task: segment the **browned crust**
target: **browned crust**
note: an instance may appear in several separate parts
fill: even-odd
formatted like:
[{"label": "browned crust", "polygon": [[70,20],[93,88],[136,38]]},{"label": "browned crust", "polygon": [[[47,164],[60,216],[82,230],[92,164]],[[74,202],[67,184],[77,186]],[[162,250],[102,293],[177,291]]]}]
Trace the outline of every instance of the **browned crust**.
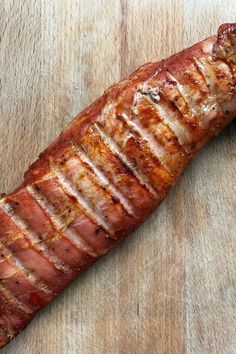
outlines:
[{"label": "browned crust", "polygon": [[146,81],[159,72],[164,72],[165,68],[169,67],[171,71],[176,69],[180,70],[183,69],[191,63],[192,57],[198,58],[202,57],[206,54],[203,49],[203,44],[210,41],[216,43],[217,36],[214,36],[200,42],[189,48],[185,49],[179,53],[173,55],[166,59],[156,63],[148,63],[143,65],[125,79],[107,89],[104,94],[89,106],[84,109],[73,121],[65,131],[42,153],[40,155],[38,160],[31,165],[29,169],[25,174],[24,185],[35,181],[45,174],[48,168],[48,161],[51,156],[56,156],[73,141],[78,141],[78,135],[83,135],[100,114],[105,105],[110,102],[118,99],[119,95],[121,95],[123,91],[131,91],[136,88],[137,85]]},{"label": "browned crust", "polygon": [[[211,43],[214,45],[214,54],[221,56],[225,56],[229,53],[224,52],[222,48],[229,48],[233,40],[235,46],[236,29],[236,25],[227,23],[228,24],[223,24],[219,27],[217,36],[210,37],[178,53],[173,55],[166,59],[156,63],[148,63],[141,66],[132,74],[118,83],[113,85],[105,91],[103,95],[77,115],[76,117],[66,130],[42,153],[37,161],[33,163],[25,174],[24,184],[31,183],[39,178],[45,173],[48,167],[48,161],[51,156],[56,156],[73,141],[78,139],[78,135],[83,135],[100,114],[105,105],[110,102],[118,99],[122,92],[132,91],[139,83],[147,81],[151,77],[161,72],[163,76],[167,67],[171,72],[183,70],[191,64],[193,57],[198,58],[203,58],[206,54],[204,50],[204,44]],[[127,97],[122,96],[126,100]]]},{"label": "browned crust", "polygon": [[[181,78],[182,73],[193,64],[194,60],[203,59],[209,56],[213,61],[219,58],[228,65],[232,73],[232,93],[230,88],[228,93],[231,98],[224,103],[229,104],[235,100],[235,66],[236,24],[223,24],[218,31],[218,35],[209,38],[162,61],[155,63],[147,63],[139,68],[127,78],[112,86],[98,99],[79,114],[65,131],[42,153],[39,158],[29,169],[25,174],[24,183],[15,191],[6,197],[6,202],[10,203],[16,199],[15,209],[19,208],[18,213],[26,208],[22,202],[26,201],[26,206],[31,198],[36,204],[37,200],[29,196],[23,196],[21,202],[24,207],[19,206],[19,196],[27,185],[32,184],[36,186],[51,169],[51,160],[62,163],[61,159],[64,154],[67,161],[69,154],[74,152],[71,147],[74,142],[82,141],[81,137],[89,137],[89,129],[94,122],[98,120],[104,108],[110,104],[116,102],[116,123],[120,120],[123,112],[133,116],[134,97],[138,90],[139,85],[154,83],[158,83],[161,89],[165,100],[170,102],[178,110],[178,102],[172,100],[170,87],[178,84],[171,82],[171,74]],[[108,191],[97,182],[91,170],[91,181],[96,187],[96,191],[100,189],[103,193],[97,194],[110,203],[109,208],[116,212],[118,224],[123,221],[128,230],[122,229],[122,225],[113,224],[117,230],[112,241],[121,239],[136,227],[164,197],[168,189],[174,184],[188,162],[200,148],[232,120],[236,110],[236,106],[231,115],[222,111],[213,121],[212,126],[204,130],[189,109],[182,112],[183,118],[185,113],[187,118],[182,122],[184,129],[189,130],[194,141],[186,147],[176,143],[177,149],[182,155],[180,167],[175,171],[170,172],[161,162],[154,158],[144,141],[140,142],[137,133],[127,140],[128,142],[125,146],[126,151],[131,152],[135,158],[138,166],[138,160],[142,160],[140,164],[153,179],[153,185],[159,185],[160,192],[157,187],[159,195],[156,200],[147,193],[147,200],[150,204],[148,211],[141,210],[140,214],[132,218],[120,201],[112,197]],[[15,336],[32,318],[33,314],[14,306],[13,301],[3,308],[3,319],[5,312],[11,316],[17,324],[16,330],[9,336]],[[0,321],[0,348],[7,344],[9,335],[8,329]],[[68,284],[69,280],[65,280],[68,272],[61,282],[61,286],[52,294],[53,298]],[[87,255],[83,262],[86,269],[95,259]],[[72,198],[69,203],[76,205],[77,201]],[[123,121],[118,127],[124,126],[129,123]],[[139,190],[136,194],[140,198],[142,185]],[[109,238],[105,240],[109,245],[111,241]],[[14,293],[9,295],[14,301]],[[113,216],[108,213],[108,219]],[[28,212],[32,209],[28,205]],[[104,229],[102,235],[106,235]],[[126,171],[127,177],[130,172]],[[99,224],[98,233],[101,228]],[[53,224],[49,227],[54,228]],[[103,121],[98,123],[102,125]],[[89,168],[85,166],[88,172]]]}]

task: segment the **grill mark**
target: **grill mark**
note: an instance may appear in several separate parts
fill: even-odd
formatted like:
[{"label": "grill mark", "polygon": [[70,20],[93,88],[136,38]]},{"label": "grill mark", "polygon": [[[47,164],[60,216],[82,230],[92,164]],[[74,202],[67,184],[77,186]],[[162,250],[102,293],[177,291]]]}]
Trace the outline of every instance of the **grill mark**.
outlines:
[{"label": "grill mark", "polygon": [[67,225],[60,220],[59,216],[56,215],[52,212],[51,207],[42,194],[40,194],[36,188],[32,185],[26,187],[27,190],[31,195],[34,199],[36,203],[40,206],[47,215],[50,221],[50,224],[53,225],[53,226],[58,233],[60,233],[66,229],[67,227]]},{"label": "grill mark", "polygon": [[[167,110],[167,106],[163,104],[165,102],[161,102],[157,103],[150,98],[146,96],[157,113],[158,117],[159,116],[161,121],[172,131],[183,150],[188,153],[189,151],[188,147],[186,145],[190,144],[191,139],[191,135],[186,129],[178,120],[178,119],[174,118],[174,113],[169,107]],[[146,95],[141,94],[144,96]],[[163,98],[162,101],[164,101]]]},{"label": "grill mark", "polygon": [[71,241],[78,247],[83,249],[91,256],[96,258],[102,255],[104,253],[100,253],[98,252],[82,238],[82,236],[78,234],[78,232],[71,228],[66,231],[66,234]]},{"label": "grill mark", "polygon": [[205,82],[207,87],[208,87],[209,93],[210,93],[214,96],[215,96],[214,92],[215,90],[215,86],[214,81],[212,77],[212,73],[210,73],[206,66],[200,59],[193,58],[194,60],[194,62],[199,72],[202,76]]},{"label": "grill mark", "polygon": [[[52,292],[45,283],[44,283],[36,277],[34,273],[26,268],[24,266],[17,256],[1,241],[0,242],[0,247],[1,253],[3,250],[4,255],[7,255],[7,259],[6,257],[2,259],[3,263],[6,260],[10,262],[15,268],[23,274],[26,280],[37,289],[45,293],[46,294],[51,294]],[[0,258],[0,262],[1,264],[1,260]]]},{"label": "grill mark", "polygon": [[53,211],[53,206],[48,202],[47,198],[42,195],[36,188],[32,186],[28,186],[27,189],[29,193],[33,196],[35,200],[45,212],[47,215],[54,229],[60,234],[63,232],[63,236],[67,236],[65,237],[75,246],[81,250],[84,251],[93,257],[98,257],[99,255],[94,248],[85,241],[77,232],[73,230],[68,228],[68,227],[63,220],[58,214]]},{"label": "grill mark", "polygon": [[135,211],[136,216],[139,220],[144,217],[148,211],[150,212],[155,204],[155,201],[152,195],[145,187],[141,185],[137,179],[126,165],[124,165],[120,159],[110,148],[104,141],[95,127],[91,126],[80,142],[86,152],[92,160],[96,162],[96,164],[102,171],[110,182],[114,184],[124,196],[128,199]]},{"label": "grill mark", "polygon": [[124,113],[120,116],[126,123],[128,127],[140,136],[143,141],[147,143],[149,149],[154,156],[159,162],[162,167],[171,175],[172,175],[172,173],[168,165],[165,161],[164,154],[165,156],[165,149],[158,143],[153,135],[149,132],[148,132],[146,128],[142,126],[142,124],[139,119],[139,121],[131,121],[128,116]]},{"label": "grill mark", "polygon": [[209,85],[207,80],[205,76],[204,69],[203,71],[202,65],[199,60],[200,59],[198,59],[195,57],[193,57],[193,62],[195,67],[197,71],[200,75],[203,80],[204,83],[208,90],[208,94],[209,92]]},{"label": "grill mark", "polygon": [[202,130],[205,130],[206,127],[203,123],[203,119],[206,114],[205,110],[210,96],[206,81],[202,74],[197,67],[195,62],[193,60],[191,65],[188,70],[184,71],[178,77],[183,86],[187,87],[189,91],[189,96],[191,100],[196,111],[199,125]]},{"label": "grill mark", "polygon": [[186,152],[173,131],[171,129],[163,120],[156,108],[152,102],[146,95],[142,95],[138,92],[137,92],[133,109],[135,115],[137,115],[139,119],[147,130],[152,133],[154,138],[161,144],[165,153],[164,157],[166,165],[168,165],[170,172],[175,175],[179,174],[183,167],[185,166],[188,159]]},{"label": "grill mark", "polygon": [[4,296],[8,303],[9,303],[16,307],[20,310],[26,314],[31,314],[34,312],[27,307],[27,306],[20,302],[10,290],[1,284],[0,285],[0,291],[3,296]]},{"label": "grill mark", "polygon": [[84,212],[97,226],[101,225],[108,233],[111,238],[113,238],[114,233],[109,224],[99,215],[92,208],[89,204],[76,189],[63,173],[58,166],[54,165],[51,164],[51,169],[56,181],[67,195],[73,198],[75,198],[76,202],[81,206],[81,208]]},{"label": "grill mark", "polygon": [[177,87],[177,82],[175,81],[171,81],[167,76],[167,79],[162,85],[160,88],[160,94],[168,101],[170,101],[179,114],[178,115],[178,119],[185,130],[187,130],[193,139],[193,133],[197,127],[195,116],[194,118],[187,102],[180,92]]},{"label": "grill mark", "polygon": [[[206,67],[206,65],[199,59],[193,58],[194,60],[195,65],[198,71],[201,75],[207,87],[209,94],[206,103],[203,108],[203,119],[202,123],[203,127],[208,127],[209,121],[210,121],[216,117],[216,112],[218,112],[220,116],[224,115],[221,105],[219,103],[217,96],[216,88],[215,87],[214,78],[211,77],[215,75]],[[206,115],[210,115],[210,119],[208,118],[206,122],[204,122],[204,118],[208,116]]]},{"label": "grill mark", "polygon": [[[14,239],[14,233],[19,233],[19,227],[15,224],[10,215],[8,215],[1,207],[1,216],[6,219],[3,224],[3,234],[4,236],[3,241],[5,244],[8,239],[12,241],[7,243],[14,255],[15,253],[26,269],[36,276],[42,284],[46,284],[50,289],[49,293],[51,293],[55,290],[53,286],[57,286],[56,280],[59,275],[62,279],[65,273],[58,272],[54,266],[51,261],[44,257],[44,256],[32,243],[29,239],[28,240],[26,236],[23,232],[23,237]],[[5,221],[10,232],[8,237],[8,232],[4,229],[4,225]],[[47,274],[43,272],[44,266],[47,270]]]},{"label": "grill mark", "polygon": [[67,271],[68,269],[55,255],[51,253],[47,247],[47,246],[42,244],[40,239],[34,231],[30,230],[26,223],[24,221],[13,209],[10,204],[8,204],[5,200],[3,204],[1,200],[1,202],[3,211],[7,214],[19,229],[23,232],[25,236],[40,254],[44,256],[44,258],[52,264],[55,268],[56,269],[63,272]]},{"label": "grill mark", "polygon": [[203,61],[207,70],[210,74],[215,84],[216,94],[217,92],[217,98],[221,101],[219,102],[224,101],[230,99],[231,99],[231,97],[233,86],[233,77],[230,69],[228,65],[228,64],[221,60],[217,59],[213,57],[209,57],[211,58],[207,58]]},{"label": "grill mark", "polygon": [[115,185],[110,182],[109,180],[101,170],[92,160],[87,154],[84,149],[82,151],[82,147],[73,144],[72,148],[75,153],[84,163],[88,165],[94,174],[97,178],[96,178],[99,184],[105,187],[111,194],[114,197],[118,200],[126,212],[130,215],[135,217],[136,215],[134,210],[132,206],[124,195],[117,189]]},{"label": "grill mark", "polygon": [[132,230],[132,225],[135,225],[135,219],[128,214],[127,213],[119,202],[119,201],[112,197],[106,189],[98,184],[89,167],[74,154],[72,150],[69,150],[69,155],[65,163],[60,163],[61,170],[76,189],[92,208],[109,226],[116,238],[127,234],[127,232]]},{"label": "grill mark", "polygon": [[120,149],[113,139],[108,135],[105,132],[102,128],[99,123],[94,123],[94,127],[97,131],[99,134],[105,145],[107,145],[112,152],[113,153],[119,158],[124,166],[130,171],[140,184],[140,185],[144,187],[151,193],[154,198],[158,198],[157,192],[155,190],[147,180],[147,179],[141,172],[137,170],[133,164],[129,159]]},{"label": "grill mark", "polygon": [[[224,115],[221,105],[220,99],[223,97],[223,101],[229,101],[232,96],[232,91],[233,87],[232,81],[234,77],[231,71],[231,69],[227,62],[223,60],[215,60],[219,64],[214,63],[214,59],[207,59],[213,62],[205,62],[198,60],[194,58],[195,65],[203,78],[205,82],[208,89],[209,94],[208,101],[209,101],[208,106],[211,107],[215,106],[220,113],[220,114]],[[227,70],[223,70],[223,68],[220,68],[220,63],[225,65],[228,69],[231,77],[227,76]],[[230,85],[231,88],[228,88],[224,90],[220,89],[221,85]]]},{"label": "grill mark", "polygon": [[186,85],[181,84],[173,74],[169,72],[168,75],[168,77],[172,80],[176,82],[176,85],[179,92],[182,97],[186,103],[186,106],[188,106],[190,114],[191,115],[190,119],[193,120],[196,125],[197,125],[197,122],[196,117],[198,114],[191,99],[190,100],[191,96],[189,93],[189,91]]},{"label": "grill mark", "polygon": [[99,226],[91,220],[81,207],[77,202],[75,198],[70,198],[54,178],[48,178],[50,179],[41,180],[36,183],[38,189],[53,207],[55,213],[59,214],[62,219],[69,224],[70,222],[70,228],[74,229],[86,242],[100,254],[105,254],[111,247],[114,243],[114,240],[110,238],[106,231],[105,231],[101,225]]},{"label": "grill mark", "polygon": [[[138,108],[141,100],[143,99],[147,105],[148,109],[151,109],[154,114],[151,115],[149,123],[149,119],[146,119],[145,114],[143,116],[143,120],[149,129],[151,126],[150,122],[153,119],[155,122],[156,127],[158,128],[158,126],[162,126],[169,131],[171,135],[171,139],[173,143],[178,149],[181,153],[185,152],[184,147],[180,140],[181,140],[178,136],[176,129],[174,129],[170,126],[166,120],[165,116],[160,114],[160,112],[157,107],[157,103],[150,97],[147,95],[138,92],[137,95],[136,101],[137,101],[136,105],[134,109],[136,113],[135,114],[139,115],[140,119],[142,119],[142,113],[140,113],[140,108]],[[145,106],[144,110],[146,111],[147,109]]]}]

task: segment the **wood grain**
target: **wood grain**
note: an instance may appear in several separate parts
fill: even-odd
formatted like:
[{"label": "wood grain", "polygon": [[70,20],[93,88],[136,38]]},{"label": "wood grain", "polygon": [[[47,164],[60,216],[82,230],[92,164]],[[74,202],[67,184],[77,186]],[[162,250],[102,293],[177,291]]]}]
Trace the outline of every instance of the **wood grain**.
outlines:
[{"label": "wood grain", "polygon": [[[134,234],[106,256],[78,280],[51,305],[44,309],[26,330],[5,349],[0,353],[9,354],[108,354],[183,354],[236,353],[236,196],[236,126],[234,122],[230,127],[205,149],[190,166],[176,187],[149,220]],[[20,182],[25,169],[71,120],[75,114],[96,98],[110,85],[132,71],[142,63],[161,59],[216,32],[218,25],[224,22],[235,22],[236,8],[234,0],[147,0],[143,1],[133,0],[0,0],[0,186],[2,192],[8,192]]]}]

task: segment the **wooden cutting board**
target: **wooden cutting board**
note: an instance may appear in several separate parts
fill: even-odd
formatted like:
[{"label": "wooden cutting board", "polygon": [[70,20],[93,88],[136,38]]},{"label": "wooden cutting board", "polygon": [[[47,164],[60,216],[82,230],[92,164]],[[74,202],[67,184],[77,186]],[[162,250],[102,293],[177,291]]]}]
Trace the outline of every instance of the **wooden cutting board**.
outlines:
[{"label": "wooden cutting board", "polygon": [[[41,311],[28,328],[1,353],[10,354],[177,354],[185,353],[204,354],[236,354],[236,348],[236,171],[236,126],[234,122],[198,156],[188,169],[178,184],[154,214],[138,231],[112,251],[81,277],[51,305]],[[96,98],[110,85],[131,72],[144,62],[159,60],[216,32],[220,23],[236,21],[236,0],[119,0],[0,0],[0,190],[7,193],[20,182],[24,171],[37,156],[67,125],[77,113]]]}]

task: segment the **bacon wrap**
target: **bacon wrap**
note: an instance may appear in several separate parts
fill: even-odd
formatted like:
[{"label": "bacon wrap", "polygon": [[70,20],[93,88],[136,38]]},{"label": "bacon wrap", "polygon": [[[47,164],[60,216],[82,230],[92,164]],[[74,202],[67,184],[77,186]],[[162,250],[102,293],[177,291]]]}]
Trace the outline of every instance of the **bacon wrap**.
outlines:
[{"label": "bacon wrap", "polygon": [[176,182],[188,163],[199,150],[203,146],[223,129],[236,115],[236,24],[224,24],[219,28],[218,35],[209,38],[161,62],[145,64],[126,79],[112,86],[96,101],[82,112],[60,136],[56,141],[52,143],[26,173],[23,184],[12,193],[4,196],[0,200],[0,347],[2,347],[25,327],[39,309],[51,301],[76,277],[118,242],[138,227],[157,206]]}]

